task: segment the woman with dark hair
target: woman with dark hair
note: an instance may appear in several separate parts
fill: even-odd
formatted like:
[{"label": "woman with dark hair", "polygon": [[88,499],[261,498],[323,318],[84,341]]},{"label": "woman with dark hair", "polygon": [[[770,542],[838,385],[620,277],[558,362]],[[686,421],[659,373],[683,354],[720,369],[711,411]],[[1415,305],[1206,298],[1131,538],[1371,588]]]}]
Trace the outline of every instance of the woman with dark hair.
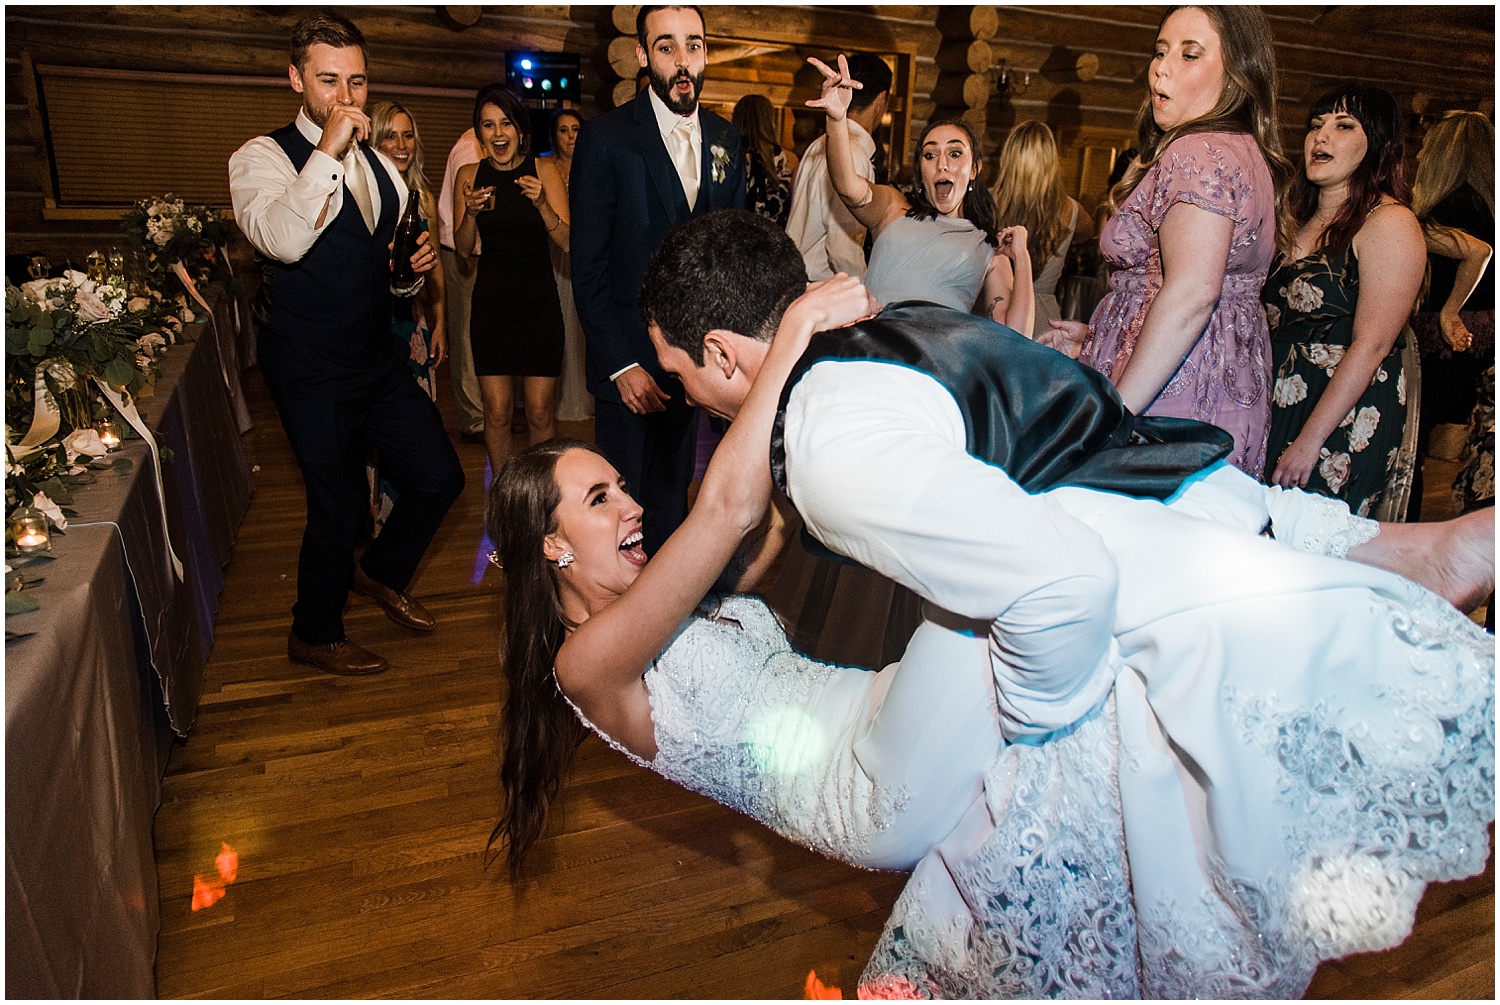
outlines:
[{"label": "woman with dark hair", "polygon": [[[593,398],[586,389],[585,352],[585,339],[573,300],[571,258],[567,249],[552,242],[551,254],[564,320],[564,343],[563,366],[558,387],[556,414],[558,419],[569,422],[586,421],[593,416]],[[559,108],[552,113],[549,126],[552,143],[552,152],[539,158],[539,163],[549,163],[561,179],[565,196],[570,193],[572,159],[578,135],[584,121],[581,112],[572,108]]]},{"label": "woman with dark hair", "polygon": [[485,441],[491,469],[497,470],[511,451],[512,377],[523,377],[525,414],[532,444],[555,436],[557,384],[562,367],[565,333],[558,288],[551,268],[550,249],[569,250],[568,196],[555,163],[531,155],[530,116],[513,92],[498,85],[487,85],[476,94],[473,114],[475,134],[484,156],[478,164],[462,167],[456,176],[453,212],[455,251],[465,262],[473,255],[477,236],[483,244],[472,300],[470,343],[485,414]]},{"label": "woman with dark hair", "polygon": [[846,57],[840,54],[838,73],[816,58],[807,59],[824,75],[822,95],[805,104],[826,111],[828,171],[840,198],[874,239],[865,280],[872,294],[885,305],[911,299],[927,300],[968,312],[981,305],[981,313],[1030,337],[1034,319],[1033,277],[1024,227],[997,228],[993,196],[978,179],[982,167],[977,139],[969,125],[961,120],[930,121],[917,141],[910,198],[894,186],[870,183],[856,172],[846,116],[857,81],[850,76]]},{"label": "woman with dark hair", "polygon": [[1259,296],[1276,249],[1288,247],[1294,230],[1280,195],[1294,174],[1278,140],[1272,38],[1267,21],[1257,6],[1170,7],[1160,26],[1149,74],[1149,92],[1137,118],[1137,157],[1109,196],[1115,213],[1101,232],[1100,248],[1113,267],[1111,290],[1094,311],[1090,325],[1062,321],[1038,336],[1105,374],[1118,388],[1127,407],[1138,414],[1190,417],[1217,425],[1234,435],[1235,449],[1229,462],[1258,478],[1264,465],[1270,410],[1270,337]]},{"label": "woman with dark hair", "polygon": [[1422,468],[1434,427],[1446,423],[1467,424],[1482,390],[1482,375],[1494,356],[1494,275],[1490,260],[1495,237],[1494,194],[1495,131],[1489,119],[1479,112],[1449,111],[1429,128],[1417,156],[1411,208],[1423,225],[1428,251],[1429,287],[1412,321],[1422,355],[1419,431],[1407,519],[1421,518]]},{"label": "woman with dark hair", "polygon": [[[1213,467],[1170,503],[1069,486],[1041,493],[1043,506],[1106,552],[1097,571],[1075,566],[1061,579],[1098,574],[1118,585],[1055,623],[992,625],[932,609],[898,663],[876,674],[821,663],[794,653],[769,609],[756,597],[703,598],[767,506],[769,440],[783,386],[813,332],[865,316],[875,305],[847,275],[807,291],[797,249],[768,221],[729,211],[753,222],[728,256],[713,213],[669,237],[643,282],[644,309],[701,399],[736,415],[687,518],[649,562],[640,547],[641,512],[610,465],[586,443],[543,443],[511,458],[491,486],[486,521],[506,574],[503,815],[495,832],[515,873],[541,837],[571,756],[587,727],[638,765],[754,818],[790,840],[863,868],[914,870],[860,981],[860,997],[1297,997],[1322,959],[1400,942],[1426,882],[1480,872],[1493,810],[1493,640],[1443,599],[1388,571],[1330,557],[1378,545],[1385,530],[1324,498],[1266,487],[1227,467]],[[1067,648],[1058,668],[1039,666],[995,640],[1058,631],[1094,617],[1109,604],[1112,636],[1094,673],[1094,644]],[[660,281],[708,258],[743,278],[688,306]],[[748,353],[721,371],[724,350],[681,335],[706,330],[760,343],[764,359],[742,403]],[[1493,522],[1461,524],[1486,559],[1492,583]],[[918,439],[937,454],[962,449],[963,425]],[[977,480],[998,476],[973,456],[963,466]],[[1279,541],[1256,533],[1272,509]],[[679,339],[702,350],[708,365],[695,367]],[[1398,528],[1409,542],[1438,528]]]},{"label": "woman with dark hair", "polygon": [[797,165],[796,154],[782,148],[777,141],[774,107],[764,95],[752,93],[742,97],[734,106],[732,124],[740,135],[744,151],[746,172],[746,208],[773,221],[783,228],[787,226],[791,207],[793,178]]},{"label": "woman with dark hair", "polygon": [[1265,480],[1284,487],[1299,487],[1344,500],[1356,514],[1371,515],[1381,503],[1402,442],[1407,412],[1407,374],[1402,363],[1403,335],[1423,280],[1426,248],[1421,228],[1408,206],[1409,192],[1403,174],[1402,114],[1393,97],[1380,88],[1352,83],[1322,95],[1311,105],[1304,145],[1305,170],[1288,197],[1299,228],[1291,251],[1279,260],[1262,293],[1273,339],[1275,384]]}]

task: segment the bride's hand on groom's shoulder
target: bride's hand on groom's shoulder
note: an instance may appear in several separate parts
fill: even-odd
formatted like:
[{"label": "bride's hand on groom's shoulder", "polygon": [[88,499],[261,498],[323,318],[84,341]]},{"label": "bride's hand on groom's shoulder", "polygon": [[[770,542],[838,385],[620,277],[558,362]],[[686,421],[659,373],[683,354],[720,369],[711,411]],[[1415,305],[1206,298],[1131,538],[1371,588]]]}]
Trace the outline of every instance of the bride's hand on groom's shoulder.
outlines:
[{"label": "bride's hand on groom's shoulder", "polygon": [[791,328],[808,328],[807,337],[818,331],[847,326],[875,316],[882,308],[858,278],[840,272],[831,279],[809,283],[806,291],[788,307],[780,330],[784,332]]}]

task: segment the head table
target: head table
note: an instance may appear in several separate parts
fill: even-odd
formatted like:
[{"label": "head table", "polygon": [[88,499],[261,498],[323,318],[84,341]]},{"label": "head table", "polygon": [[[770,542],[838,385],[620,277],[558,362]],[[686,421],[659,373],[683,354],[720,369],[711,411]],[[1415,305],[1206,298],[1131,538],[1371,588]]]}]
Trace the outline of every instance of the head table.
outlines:
[{"label": "head table", "polygon": [[[205,289],[214,314],[184,327],[182,342],[164,354],[153,394],[137,402],[163,453],[159,493],[153,456],[141,439],[129,439],[112,457],[132,463],[98,471],[96,482],[74,491],[67,531],[52,537],[51,559],[29,563],[9,555],[8,563],[44,577],[24,592],[41,605],[33,612],[8,616],[5,673],[6,751],[6,990],[7,997],[152,997],[159,913],[151,824],[172,739],[188,735],[197,707],[226,563],[253,488],[240,437],[249,422],[240,383],[245,311],[226,286]],[[179,580],[170,557],[174,552],[183,565]]]}]

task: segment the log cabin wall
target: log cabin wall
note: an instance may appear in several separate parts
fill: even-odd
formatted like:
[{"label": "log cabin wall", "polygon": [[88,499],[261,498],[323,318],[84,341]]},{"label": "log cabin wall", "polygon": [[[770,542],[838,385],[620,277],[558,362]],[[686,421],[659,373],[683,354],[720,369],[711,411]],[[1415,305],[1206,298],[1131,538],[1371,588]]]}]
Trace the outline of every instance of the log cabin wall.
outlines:
[{"label": "log cabin wall", "polygon": [[[8,249],[65,254],[115,238],[118,213],[132,198],[167,191],[227,206],[226,157],[246,138],[289,120],[297,103],[286,84],[287,38],[302,9],[266,6],[12,6],[6,8],[6,225]],[[804,57],[864,49],[885,55],[896,72],[895,94],[884,136],[891,164],[904,176],[911,140],[933,115],[959,115],[980,129],[989,161],[1017,120],[1042,119],[1057,132],[1067,185],[1089,205],[1101,194],[1114,152],[1129,145],[1161,6],[799,6],[706,7],[711,56],[703,102],[725,115],[745,92],[764,92],[781,111],[784,140],[800,150],[821,128],[820,117],[800,107],[819,85]],[[501,78],[507,49],[567,50],[583,58],[583,113],[591,117],[635,93],[634,6],[335,6],[358,23],[370,42],[371,97],[396,96],[412,108],[424,137],[429,177],[436,182],[448,147],[469,119],[469,97],[480,84]],[[1388,88],[1412,110],[1412,125],[1455,106],[1494,112],[1494,7],[1277,6],[1269,8],[1281,72],[1281,118],[1290,152],[1296,152],[1307,103],[1340,79],[1363,79]]]}]

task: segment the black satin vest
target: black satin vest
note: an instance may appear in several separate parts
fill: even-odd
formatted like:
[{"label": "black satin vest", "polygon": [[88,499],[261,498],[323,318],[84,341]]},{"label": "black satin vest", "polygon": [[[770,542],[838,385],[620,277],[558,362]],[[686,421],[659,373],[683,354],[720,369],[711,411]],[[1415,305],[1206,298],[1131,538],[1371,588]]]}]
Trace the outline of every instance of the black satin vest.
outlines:
[{"label": "black satin vest", "polygon": [[1159,500],[1174,494],[1185,479],[1232,452],[1233,436],[1216,426],[1190,419],[1134,415],[1124,406],[1114,387],[1101,374],[990,320],[925,302],[907,301],[891,305],[870,321],[815,335],[783,388],[771,442],[772,474],[777,487],[786,492],[784,428],[785,411],[792,389],[812,365],[826,360],[875,361],[908,367],[933,376],[953,397],[965,421],[968,454],[1001,468],[1028,493],[1069,484]]}]

